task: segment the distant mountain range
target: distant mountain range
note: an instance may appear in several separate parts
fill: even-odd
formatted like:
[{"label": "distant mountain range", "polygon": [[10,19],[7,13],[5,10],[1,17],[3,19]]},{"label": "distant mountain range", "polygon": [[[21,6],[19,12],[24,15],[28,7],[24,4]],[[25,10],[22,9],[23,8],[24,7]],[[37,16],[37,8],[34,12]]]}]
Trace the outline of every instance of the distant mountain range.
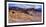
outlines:
[{"label": "distant mountain range", "polygon": [[36,9],[32,8],[26,8],[28,9],[16,7],[9,7],[9,10],[21,10],[19,11],[26,10],[31,11],[31,10],[39,12],[43,11],[42,10],[41,8]]}]

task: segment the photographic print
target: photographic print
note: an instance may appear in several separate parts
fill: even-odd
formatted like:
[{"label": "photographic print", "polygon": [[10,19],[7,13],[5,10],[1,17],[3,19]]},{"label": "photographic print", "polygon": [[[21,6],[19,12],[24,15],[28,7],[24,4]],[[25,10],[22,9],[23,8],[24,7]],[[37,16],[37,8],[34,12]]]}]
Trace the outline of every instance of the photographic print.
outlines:
[{"label": "photographic print", "polygon": [[43,23],[43,4],[35,3],[30,3],[18,2],[7,2],[7,25],[15,25],[28,24],[36,24]]}]

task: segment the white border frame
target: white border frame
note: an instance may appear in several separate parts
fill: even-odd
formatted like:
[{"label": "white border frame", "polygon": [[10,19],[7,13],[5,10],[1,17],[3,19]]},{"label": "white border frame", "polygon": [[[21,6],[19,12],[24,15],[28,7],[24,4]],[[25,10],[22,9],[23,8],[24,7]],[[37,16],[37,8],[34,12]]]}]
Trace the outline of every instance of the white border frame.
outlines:
[{"label": "white border frame", "polygon": [[[42,5],[42,21],[40,22],[32,22],[20,23],[8,23],[8,4],[11,3],[17,3],[15,2],[7,2],[7,25],[16,25],[27,24],[36,24],[43,23],[43,4],[39,4],[33,3],[25,3],[23,4],[27,4],[38,5]],[[22,4],[24,3],[19,3]]]}]

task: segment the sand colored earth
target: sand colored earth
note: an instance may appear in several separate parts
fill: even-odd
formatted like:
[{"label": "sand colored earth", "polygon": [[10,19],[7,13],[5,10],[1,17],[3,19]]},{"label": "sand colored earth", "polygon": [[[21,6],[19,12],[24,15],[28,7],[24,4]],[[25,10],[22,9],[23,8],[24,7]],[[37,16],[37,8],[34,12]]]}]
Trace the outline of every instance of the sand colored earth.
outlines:
[{"label": "sand colored earth", "polygon": [[[27,21],[28,22],[28,21],[31,21],[32,18],[33,17],[20,11],[10,10],[10,12],[9,12],[9,19],[12,20],[12,22],[24,22],[24,21]],[[10,22],[11,22],[11,21]]]},{"label": "sand colored earth", "polygon": [[[41,12],[33,12],[32,15],[34,16],[32,16],[28,14],[26,14],[20,11],[10,10],[9,13],[8,17],[10,18],[8,18],[10,23],[14,23],[18,22],[16,23],[23,22],[40,22],[42,20],[41,16],[42,16]],[[30,11],[29,13],[31,14]]]}]

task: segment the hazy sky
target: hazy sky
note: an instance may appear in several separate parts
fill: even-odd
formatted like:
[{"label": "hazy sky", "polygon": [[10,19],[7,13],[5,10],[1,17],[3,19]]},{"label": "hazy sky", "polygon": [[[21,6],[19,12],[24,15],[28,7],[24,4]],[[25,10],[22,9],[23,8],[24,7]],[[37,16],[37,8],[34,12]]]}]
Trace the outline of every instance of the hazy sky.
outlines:
[{"label": "hazy sky", "polygon": [[18,3],[14,2],[16,3],[9,3],[10,8],[11,7],[15,7],[26,8],[33,8],[34,6],[35,9],[42,8],[42,5],[33,5],[30,3]]}]

